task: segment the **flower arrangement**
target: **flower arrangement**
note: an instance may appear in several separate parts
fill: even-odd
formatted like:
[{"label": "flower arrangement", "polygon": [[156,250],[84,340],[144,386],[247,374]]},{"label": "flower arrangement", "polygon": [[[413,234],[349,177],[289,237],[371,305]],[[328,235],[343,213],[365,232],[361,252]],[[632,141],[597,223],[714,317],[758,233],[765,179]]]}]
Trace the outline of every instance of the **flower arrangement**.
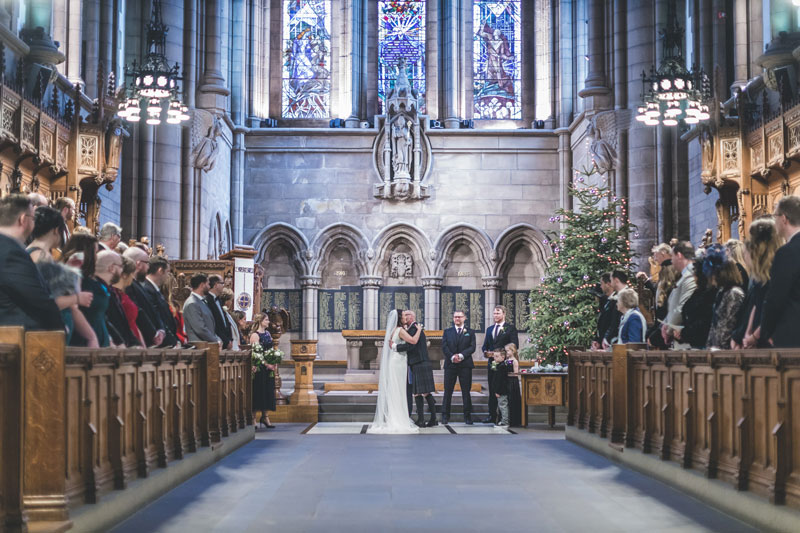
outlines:
[{"label": "flower arrangement", "polygon": [[[256,343],[251,347],[252,363],[254,371],[253,374],[257,371],[266,369],[266,365],[276,365],[282,363],[283,352],[275,348],[265,349],[258,343]],[[270,370],[270,377],[274,377],[274,371]]]}]

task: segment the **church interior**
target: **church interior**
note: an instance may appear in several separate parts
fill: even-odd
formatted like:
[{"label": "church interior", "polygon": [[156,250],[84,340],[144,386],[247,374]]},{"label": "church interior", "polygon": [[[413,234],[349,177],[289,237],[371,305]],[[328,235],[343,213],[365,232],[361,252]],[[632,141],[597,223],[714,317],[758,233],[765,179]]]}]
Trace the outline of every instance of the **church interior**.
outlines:
[{"label": "church interior", "polygon": [[[633,258],[625,267],[649,327],[658,311],[658,266],[651,257],[659,244],[687,242],[698,251],[749,239],[753,223],[780,211],[783,199],[800,196],[800,0],[0,0],[0,201],[24,194],[64,212],[66,236],[96,235],[98,263],[129,257],[151,282],[181,329],[199,286],[224,287],[216,300],[229,339],[150,337],[138,321],[142,342],[74,345],[61,333],[0,323],[0,531],[402,531],[543,530],[799,531],[800,527],[800,347],[669,349],[635,341],[589,349],[591,339],[566,343],[556,367],[533,357],[532,292],[548,283],[566,223],[557,212],[586,213],[573,192],[576,186],[600,187],[626,206],[619,216],[636,228],[623,237]],[[410,310],[424,331],[435,385],[433,421],[417,435],[369,435],[392,310]],[[518,424],[499,422],[492,354],[504,329],[513,330]],[[476,353],[466,381],[447,376],[454,357],[446,335],[459,311]],[[257,408],[266,382],[270,408]],[[600,284],[600,270],[582,279]]]}]

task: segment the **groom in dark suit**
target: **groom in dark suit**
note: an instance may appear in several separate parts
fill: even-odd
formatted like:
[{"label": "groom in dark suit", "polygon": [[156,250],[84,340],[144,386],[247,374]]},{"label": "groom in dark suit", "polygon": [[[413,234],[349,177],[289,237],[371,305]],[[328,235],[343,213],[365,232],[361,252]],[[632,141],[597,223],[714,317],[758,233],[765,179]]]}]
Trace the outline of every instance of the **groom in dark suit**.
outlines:
[{"label": "groom in dark suit", "polygon": [[486,423],[495,423],[497,416],[497,399],[492,385],[493,377],[493,372],[491,368],[491,360],[492,356],[487,352],[500,351],[508,344],[514,344],[518,349],[519,345],[518,332],[514,325],[506,322],[506,315],[507,311],[504,305],[496,305],[493,311],[494,324],[487,329],[482,349],[487,360],[487,372],[489,384],[489,416],[481,422]]},{"label": "groom in dark suit", "polygon": [[457,309],[453,314],[454,326],[443,331],[442,348],[444,359],[444,396],[442,408],[442,424],[448,424],[451,408],[451,401],[457,379],[459,381],[462,393],[464,421],[469,425],[473,424],[471,416],[472,408],[470,392],[472,381],[472,370],[474,366],[472,355],[476,348],[475,333],[468,328],[464,326],[465,318],[465,312]]}]

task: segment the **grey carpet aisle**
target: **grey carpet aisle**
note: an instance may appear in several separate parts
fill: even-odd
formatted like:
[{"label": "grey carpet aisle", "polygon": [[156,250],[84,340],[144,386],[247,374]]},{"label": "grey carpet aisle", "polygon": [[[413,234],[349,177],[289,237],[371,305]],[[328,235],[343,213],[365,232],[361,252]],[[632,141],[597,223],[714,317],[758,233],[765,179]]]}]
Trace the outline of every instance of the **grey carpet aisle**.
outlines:
[{"label": "grey carpet aisle", "polygon": [[479,435],[440,434],[409,436],[346,435],[337,434],[301,435],[304,425],[288,424],[258,434],[256,440],[175,489],[118,526],[115,533],[168,532],[240,532],[483,531],[621,531],[638,532],[753,531],[749,527],[641,474],[622,468],[565,440],[561,431],[519,430],[519,434]]}]

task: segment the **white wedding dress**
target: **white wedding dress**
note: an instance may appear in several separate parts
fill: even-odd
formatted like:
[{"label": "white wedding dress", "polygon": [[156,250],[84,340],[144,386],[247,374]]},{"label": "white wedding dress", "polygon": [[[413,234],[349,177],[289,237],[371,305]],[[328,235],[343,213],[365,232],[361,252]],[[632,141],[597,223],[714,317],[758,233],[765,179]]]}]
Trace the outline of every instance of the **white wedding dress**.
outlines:
[{"label": "white wedding dress", "polygon": [[418,433],[419,429],[409,416],[406,392],[406,385],[408,368],[405,354],[399,352],[394,349],[400,341],[400,334],[397,325],[397,312],[393,309],[387,320],[387,328],[380,363],[379,386],[376,411],[373,422],[368,428],[367,433],[384,434],[407,434]]}]

